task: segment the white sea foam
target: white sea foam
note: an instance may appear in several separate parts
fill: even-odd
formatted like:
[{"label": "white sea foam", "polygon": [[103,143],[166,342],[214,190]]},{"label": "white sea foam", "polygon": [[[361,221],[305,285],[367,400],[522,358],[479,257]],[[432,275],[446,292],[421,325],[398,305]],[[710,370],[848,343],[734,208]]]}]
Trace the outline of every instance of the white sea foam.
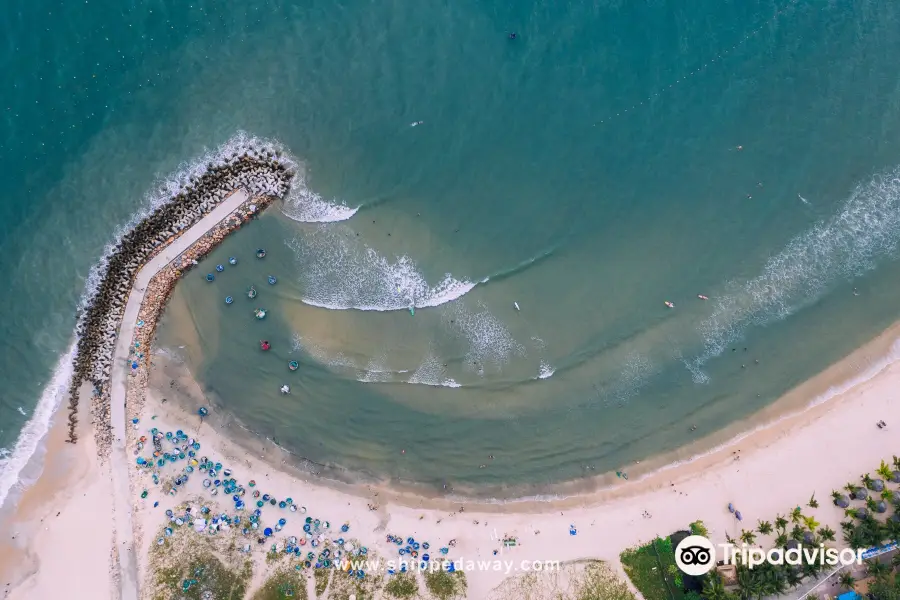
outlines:
[{"label": "white sea foam", "polygon": [[320,363],[332,368],[360,369],[354,360],[342,352],[332,354],[323,348],[310,341],[305,340],[302,336],[295,334],[293,337],[293,344],[292,346],[294,351],[302,351]]},{"label": "white sea foam", "polygon": [[24,426],[13,449],[0,458],[0,507],[4,503],[10,491],[19,481],[20,475],[40,443],[49,431],[52,418],[66,396],[73,372],[73,362],[75,351],[75,343],[60,357],[50,381],[44,390],[31,417]]},{"label": "white sea foam", "polygon": [[291,183],[290,193],[283,203],[282,213],[295,221],[306,222],[337,222],[349,219],[357,213],[360,207],[352,208],[341,202],[334,201],[330,202],[323,199],[321,195],[308,188],[306,174],[299,168]]},{"label": "white sea foam", "polygon": [[403,256],[389,260],[363,243],[348,230],[322,225],[287,242],[302,266],[298,271],[304,295],[302,301],[307,304],[330,309],[353,309],[371,311],[407,310],[412,304],[417,308],[438,306],[459,298],[476,286],[474,282],[457,280],[447,273],[438,284],[432,285],[427,282],[411,258]]},{"label": "white sea foam", "polygon": [[445,368],[438,358],[431,353],[429,353],[407,381],[406,383],[455,388],[462,387],[456,381],[445,376]]},{"label": "white sea foam", "polygon": [[748,281],[735,281],[728,283],[723,293],[717,293],[713,313],[699,325],[705,344],[703,352],[692,361],[692,374],[706,376],[698,371],[709,359],[720,354],[743,336],[747,328],[754,325],[763,325],[782,319],[817,300],[841,279],[851,279],[874,267],[878,258],[895,253],[900,235],[900,167],[891,172],[878,176],[856,188],[838,213],[791,240],[783,250],[769,259],[758,276]]},{"label": "white sea foam", "polygon": [[505,325],[488,310],[486,306],[480,303],[477,311],[470,310],[461,303],[455,303],[448,306],[442,316],[445,324],[450,330],[467,339],[469,348],[465,358],[467,368],[476,370],[483,374],[483,368],[487,365],[500,368],[514,356],[526,356],[525,347],[515,340]]},{"label": "white sea foam", "polygon": [[[158,176],[156,184],[145,194],[140,207],[125,224],[116,227],[100,258],[90,269],[77,308],[79,323],[96,292],[108,268],[108,261],[115,247],[126,233],[155,210],[191,185],[191,178],[199,178],[208,170],[208,163],[220,164],[232,154],[240,155],[244,153],[279,152],[282,161],[288,168],[298,169],[297,163],[279,142],[255,137],[239,130],[235,135],[217,148],[205,150],[200,157],[180,164],[172,173]],[[17,482],[21,472],[48,431],[51,418],[67,393],[73,372],[72,367],[78,334],[69,350],[60,357],[50,382],[43,392],[32,415],[20,433],[13,450],[0,457],[0,506],[4,502],[12,488]]]},{"label": "white sea foam", "polygon": [[539,373],[537,377],[539,379],[547,379],[553,376],[555,369],[550,364],[545,361],[541,361],[539,369]]}]

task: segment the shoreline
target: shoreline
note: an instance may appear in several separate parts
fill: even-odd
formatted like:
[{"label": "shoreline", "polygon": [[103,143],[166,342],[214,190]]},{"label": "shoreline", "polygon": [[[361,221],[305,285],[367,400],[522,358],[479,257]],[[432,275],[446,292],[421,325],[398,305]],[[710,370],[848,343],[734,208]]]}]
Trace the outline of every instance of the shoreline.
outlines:
[{"label": "shoreline", "polygon": [[[340,483],[291,466],[288,453],[266,438],[244,445],[207,423],[193,426],[191,414],[176,401],[166,406],[160,400],[165,380],[156,382],[167,359],[153,346],[156,324],[179,277],[222,240],[275,199],[242,191],[224,196],[203,216],[154,247],[133,273],[120,310],[112,310],[105,327],[120,314],[108,366],[93,365],[110,374],[107,380],[71,384],[77,393],[93,395],[92,405],[69,404],[69,439],[63,439],[66,424],[61,401],[39,446],[44,447],[43,466],[35,483],[22,492],[21,500],[3,520],[15,538],[0,543],[6,599],[50,595],[62,578],[87,573],[93,589],[71,597],[146,597],[153,534],[166,523],[161,508],[176,505],[177,500],[149,483],[147,473],[128,463],[130,450],[140,453],[139,439],[152,420],[161,428],[181,429],[204,441],[204,451],[234,462],[235,474],[260,478],[276,497],[299,497],[314,512],[363,532],[363,544],[388,554],[395,549],[378,540],[386,529],[458,543],[460,554],[489,559],[499,531],[538,542],[515,550],[520,557],[569,561],[598,557],[621,571],[617,557],[622,550],[702,518],[713,535],[735,534],[737,525],[723,507],[734,499],[749,518],[771,518],[808,498],[810,490],[825,499],[830,490],[871,470],[894,453],[890,433],[874,433],[874,421],[900,422],[900,405],[892,405],[891,394],[900,383],[900,322],[751,416],[670,452],[629,465],[630,479],[624,482],[608,472],[586,480],[553,483],[554,496],[495,498],[429,495],[402,482]],[[838,436],[867,440],[867,445],[823,461],[822,446]],[[501,582],[496,573],[473,573],[469,592],[481,600]],[[188,372],[183,378],[200,403],[206,403],[199,385]],[[822,516],[822,522],[837,527],[838,513]],[[773,484],[769,494],[758,494],[761,481]],[[100,524],[85,515],[111,515]],[[568,532],[575,524],[584,535],[576,538]],[[44,522],[54,515],[63,517],[51,527]],[[42,461],[38,452],[23,467]],[[160,509],[142,497],[152,493]],[[800,476],[777,469],[784,464]],[[205,493],[193,480],[196,496]],[[262,565],[259,551],[252,558]]]},{"label": "shoreline", "polygon": [[[453,534],[469,555],[486,556],[488,542],[468,539],[474,531],[469,517],[481,517],[519,535],[525,530],[537,530],[533,520],[553,520],[561,533],[541,539],[541,546],[554,549],[552,554],[568,561],[595,556],[616,564],[619,551],[666,531],[661,526],[677,529],[698,518],[706,520],[712,532],[729,531],[730,525],[708,499],[705,506],[669,508],[670,488],[685,496],[710,487],[710,479],[730,474],[739,453],[745,465],[753,461],[770,471],[766,455],[794,438],[811,436],[822,441],[836,429],[827,422],[848,423],[859,421],[862,412],[850,402],[861,397],[874,406],[878,417],[896,422],[887,396],[879,401],[866,392],[890,379],[900,381],[900,366],[895,360],[900,322],[864,346],[792,390],[753,417],[764,423],[734,436],[726,428],[681,450],[692,453],[688,458],[656,468],[652,459],[640,463],[650,472],[612,486],[549,501],[524,498],[493,502],[471,498],[431,497],[379,485],[337,485],[279,463],[272,444],[260,455],[205,427],[201,436],[212,437],[213,448],[221,448],[224,456],[238,457],[252,454],[254,463],[280,486],[303,489],[302,495],[325,506],[349,505],[353,520],[377,528],[387,523],[419,532],[422,527],[437,536],[436,525],[453,523]],[[72,511],[76,497],[57,501],[66,482],[50,481],[52,470],[47,465],[67,455],[96,463],[86,445],[50,444],[48,439],[45,467],[37,483],[23,497],[39,494],[47,499],[10,518],[11,530],[35,528],[35,520],[53,515],[52,508]],[[129,394],[147,395],[142,400],[130,398],[127,417],[147,421],[149,411],[169,415],[175,428],[194,429],[181,424],[191,416],[175,404],[161,405],[150,382],[160,355],[151,353],[134,377],[128,377]],[[28,567],[30,557],[46,555],[47,547],[79,547],[80,539],[57,538],[51,543],[36,539],[18,551],[19,585],[6,595],[13,599],[53,582],[49,564],[40,572]],[[146,549],[152,537],[147,530],[158,524],[159,512],[154,518],[141,502],[139,474],[132,468],[129,474],[130,495],[136,520],[133,548],[137,550],[138,582],[146,584]],[[587,529],[600,520],[619,532],[601,547],[569,539],[565,530],[570,520]],[[500,582],[494,577],[480,573],[473,578],[471,592],[486,593]],[[825,495],[827,491],[819,485],[834,478],[830,469],[819,478],[804,476],[802,485]],[[141,305],[141,317],[163,309],[166,291],[151,306]],[[660,521],[636,520],[638,506],[665,518]],[[715,435],[727,436],[727,440],[694,454],[692,448],[714,440]],[[878,466],[852,457],[853,468],[863,472]],[[137,329],[138,338],[149,343],[153,336],[153,326]],[[62,432],[62,405],[54,418],[53,432]],[[104,471],[100,464],[88,481],[103,481]],[[113,511],[111,496],[91,506],[94,511],[106,504]],[[782,511],[804,499],[804,495],[773,509]],[[621,531],[623,523],[643,525],[631,531]],[[133,445],[137,433],[129,427],[126,433]],[[891,456],[887,445],[879,451],[881,459]],[[757,500],[762,506],[773,505],[772,497]],[[458,509],[462,503],[467,507],[463,518]],[[874,421],[857,424],[869,429]],[[370,511],[365,502],[379,506]],[[107,566],[106,556],[99,562]]]},{"label": "shoreline", "polygon": [[[343,469],[338,465],[322,465],[296,454],[267,437],[259,435],[226,412],[226,417],[214,410],[207,419],[220,425],[237,445],[252,453],[262,451],[278,453],[280,461],[286,461],[297,475],[316,477],[317,482],[334,489],[365,496],[365,489],[377,488],[382,494],[403,505],[414,506],[424,501],[446,506],[462,503],[487,511],[509,509],[538,512],[549,505],[565,507],[582,503],[593,498],[616,498],[640,492],[642,482],[651,485],[669,473],[674,477],[694,464],[707,465],[715,464],[720,453],[753,445],[754,438],[779,431],[806,417],[814,418],[848,391],[865,384],[900,360],[900,320],[876,337],[817,374],[784,393],[776,400],[745,419],[731,423],[672,451],[658,454],[624,466],[629,476],[627,481],[617,478],[614,472],[599,473],[595,476],[543,484],[532,489],[521,486],[508,488],[513,495],[489,497],[448,492],[402,480],[385,480]],[[186,365],[178,364],[172,378],[182,377],[184,370],[198,390],[191,399],[191,411],[209,404]],[[325,475],[313,467],[322,467],[347,474],[346,480]],[[167,364],[180,362],[175,358],[159,355],[154,348],[154,358]]]},{"label": "shoreline", "polygon": [[[223,462],[239,480],[255,477],[261,489],[277,498],[296,497],[312,514],[351,525],[351,531],[364,530],[364,543],[390,557],[391,547],[382,540],[384,532],[412,535],[419,539],[457,540],[456,551],[465,558],[488,559],[499,544],[496,535],[515,535],[521,541],[513,556],[535,560],[575,561],[587,558],[604,559],[618,570],[618,555],[622,550],[686,527],[692,521],[702,518],[714,538],[736,537],[741,528],[724,506],[735,501],[750,523],[788,511],[815,495],[823,504],[815,518],[837,530],[843,513],[830,505],[827,494],[875,468],[894,453],[891,433],[877,431],[874,421],[900,422],[900,406],[893,406],[888,391],[900,384],[900,362],[891,362],[871,377],[801,412],[789,415],[729,446],[700,459],[614,488],[552,502],[524,502],[513,504],[481,504],[475,501],[405,495],[376,486],[335,486],[283,464],[273,445],[254,452],[229,437],[211,422],[200,423],[173,395],[200,396],[200,384],[182,379],[175,395],[167,384],[173,374],[161,364],[166,358],[154,356],[154,368],[140,421],[162,429],[177,428],[203,442],[203,453]],[[827,389],[847,371],[854,372],[856,361],[893,340],[894,327],[876,340],[795,390],[798,398],[813,388]],[[143,549],[152,552],[153,531],[165,524],[162,509],[178,501],[163,496],[157,509],[134,495],[135,509],[142,527]],[[469,598],[485,599],[502,581],[500,574],[469,572]],[[865,436],[868,444],[837,456],[823,456],[823,445],[835,437],[855,439]],[[183,488],[189,495],[205,493],[196,480]],[[152,492],[146,473],[135,475]],[[578,527],[579,536],[569,536],[569,525]],[[766,494],[758,493],[762,482],[771,487]],[[167,404],[160,403],[163,395],[171,398]]]}]

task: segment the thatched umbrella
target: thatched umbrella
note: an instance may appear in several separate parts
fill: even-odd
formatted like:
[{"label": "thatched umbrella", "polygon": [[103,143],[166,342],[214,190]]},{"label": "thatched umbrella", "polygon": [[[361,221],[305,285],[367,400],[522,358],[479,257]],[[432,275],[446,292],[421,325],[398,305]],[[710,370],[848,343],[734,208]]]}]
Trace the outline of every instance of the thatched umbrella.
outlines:
[{"label": "thatched umbrella", "polygon": [[887,508],[886,502],[882,501],[878,501],[875,505],[875,509],[874,507],[875,512],[879,513],[880,514],[886,512]]},{"label": "thatched umbrella", "polygon": [[810,546],[814,545],[815,541],[815,536],[811,531],[806,531],[803,535],[803,540],[804,544]]},{"label": "thatched umbrella", "polygon": [[900,514],[894,513],[889,518],[889,520],[894,522],[896,523],[900,523]]},{"label": "thatched umbrella", "polygon": [[859,519],[861,520],[865,519],[868,515],[869,514],[867,509],[863,507],[859,507],[859,508],[854,509],[854,516]]},{"label": "thatched umbrella", "polygon": [[865,500],[868,496],[868,490],[863,487],[856,487],[851,497],[856,500]]},{"label": "thatched umbrella", "polygon": [[836,494],[833,499],[834,505],[840,508],[844,509],[850,506],[850,499],[846,495],[842,494]]},{"label": "thatched umbrella", "polygon": [[896,470],[893,470],[890,478],[891,482],[896,483],[900,483],[900,471]]},{"label": "thatched umbrella", "polygon": [[798,541],[793,539],[789,539],[785,545],[785,549],[790,550],[791,550],[795,549],[799,547],[799,543]]},{"label": "thatched umbrella", "polygon": [[885,485],[883,479],[875,479],[870,482],[869,487],[875,492],[879,493],[884,490]]}]

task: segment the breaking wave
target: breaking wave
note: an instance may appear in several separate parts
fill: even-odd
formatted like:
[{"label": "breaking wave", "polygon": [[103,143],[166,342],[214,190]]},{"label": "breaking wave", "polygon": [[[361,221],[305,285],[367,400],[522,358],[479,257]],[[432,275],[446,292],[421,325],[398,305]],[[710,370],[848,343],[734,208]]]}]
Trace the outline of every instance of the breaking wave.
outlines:
[{"label": "breaking wave", "polygon": [[[115,245],[119,243],[125,234],[154,211],[189,186],[192,178],[198,179],[207,172],[210,164],[223,164],[229,155],[246,153],[253,148],[257,151],[278,153],[287,167],[297,169],[297,163],[279,142],[253,136],[241,130],[215,149],[207,149],[193,160],[180,163],[171,173],[157,176],[157,181],[143,197],[139,208],[127,222],[115,228],[98,261],[89,269],[84,289],[77,306],[77,317],[79,322],[92,301],[107,270]],[[67,392],[72,375],[72,363],[78,340],[77,333],[73,333],[73,345],[60,357],[50,381],[43,391],[31,417],[22,429],[12,451],[6,451],[0,461],[0,507],[4,502],[13,486],[17,484],[22,471],[49,430],[52,419]]]},{"label": "breaking wave", "polygon": [[347,220],[356,214],[360,207],[352,208],[341,202],[334,201],[330,202],[325,200],[317,193],[308,188],[306,176],[299,168],[292,181],[289,194],[283,204],[282,213],[290,219],[300,222],[337,222]]},{"label": "breaking wave", "polygon": [[321,226],[291,240],[287,244],[302,264],[299,277],[304,294],[301,300],[308,305],[337,310],[352,309],[370,311],[406,310],[411,306],[418,308],[435,307],[460,298],[476,286],[472,281],[455,279],[449,272],[440,282],[432,285],[428,283],[411,258],[403,256],[390,260],[358,240],[347,231]]},{"label": "breaking wave", "polygon": [[718,355],[742,337],[747,328],[754,325],[765,325],[784,318],[817,300],[841,279],[851,279],[875,267],[878,258],[895,252],[900,238],[900,166],[892,171],[876,176],[870,181],[857,187],[838,213],[791,240],[783,250],[769,259],[758,276],[751,280],[728,282],[724,293],[716,294],[714,312],[697,327],[704,340],[703,352],[692,360],[689,367],[696,380],[708,380],[699,369],[709,360]]}]

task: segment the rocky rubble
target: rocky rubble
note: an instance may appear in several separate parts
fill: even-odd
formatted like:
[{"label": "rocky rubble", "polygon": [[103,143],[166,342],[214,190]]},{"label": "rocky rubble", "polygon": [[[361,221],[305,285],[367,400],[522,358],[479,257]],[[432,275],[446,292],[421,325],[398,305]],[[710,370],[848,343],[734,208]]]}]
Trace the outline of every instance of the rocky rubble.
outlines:
[{"label": "rocky rubble", "polygon": [[148,287],[141,313],[145,324],[138,334],[148,331],[152,334],[156,319],[177,277],[244,221],[252,216],[251,203],[258,210],[274,198],[282,198],[287,194],[293,174],[291,163],[281,158],[280,153],[269,150],[256,151],[251,144],[245,153],[226,156],[220,164],[208,163],[206,172],[201,177],[191,177],[189,184],[122,236],[107,258],[105,271],[97,289],[80,316],[77,328],[77,350],[74,360],[74,373],[70,386],[69,421],[69,443],[77,443],[77,409],[79,398],[78,390],[82,382],[90,381],[94,388],[91,410],[99,449],[108,448],[110,439],[109,399],[112,364],[118,334],[128,297],[140,267],[217,206],[235,190],[243,188],[253,200],[241,207],[159,273]]}]

